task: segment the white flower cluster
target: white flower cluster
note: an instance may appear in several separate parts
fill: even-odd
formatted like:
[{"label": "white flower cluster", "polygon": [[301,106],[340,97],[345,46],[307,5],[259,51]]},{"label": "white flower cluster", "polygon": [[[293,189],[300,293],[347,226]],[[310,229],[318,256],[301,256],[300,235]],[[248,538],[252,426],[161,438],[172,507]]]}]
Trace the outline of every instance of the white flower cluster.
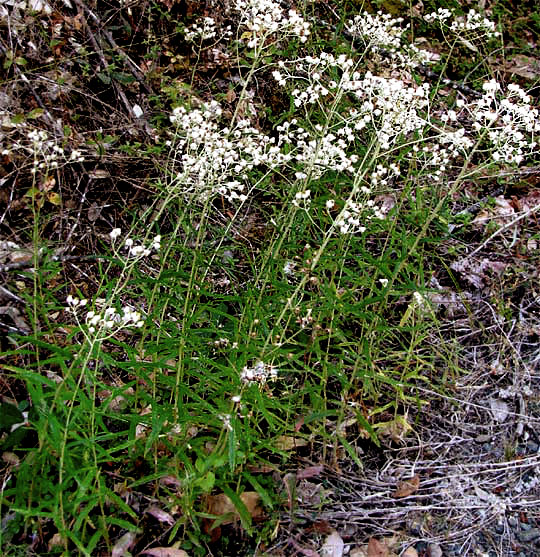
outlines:
[{"label": "white flower cluster", "polygon": [[[434,173],[428,176],[437,182],[441,179],[450,163],[459,157],[466,157],[478,140],[486,141],[491,159],[498,163],[519,165],[538,151],[538,145],[534,138],[540,133],[540,114],[538,109],[531,106],[531,98],[518,85],[509,84],[506,95],[502,95],[500,86],[494,79],[483,84],[484,93],[481,98],[467,103],[461,99],[457,100],[455,110],[448,110],[439,117],[449,127],[439,131],[438,136],[426,140],[422,148],[414,146],[411,156],[422,158],[427,166],[435,168]],[[456,127],[456,123],[461,120],[469,123],[469,127]]]},{"label": "white flower cluster", "polygon": [[[109,307],[100,312],[88,311],[85,317],[85,323],[87,324],[89,333],[93,334],[101,330],[107,330],[108,336],[114,334],[122,329],[131,327],[140,328],[145,324],[140,313],[125,305],[120,314],[115,308]],[[86,307],[88,303],[88,299],[81,299],[68,295],[66,302],[70,310],[77,316],[77,309]]]},{"label": "white flower cluster", "polygon": [[253,367],[245,366],[240,375],[241,380],[246,383],[255,383],[264,384],[270,380],[276,380],[278,375],[278,368],[270,364],[266,364],[258,360]]},{"label": "white flower cluster", "polygon": [[202,17],[185,30],[185,39],[189,42],[193,42],[197,39],[204,41],[216,37],[217,33],[215,20],[210,17]]},{"label": "white flower cluster", "polygon": [[336,219],[335,224],[339,229],[342,234],[361,234],[366,231],[366,224],[371,220],[375,218],[381,220],[385,218],[385,215],[381,209],[377,207],[374,200],[369,199],[362,203],[356,202],[348,200]]},{"label": "white flower cluster", "polygon": [[[280,133],[278,145],[288,144],[294,146],[294,150],[289,153],[293,160],[303,168],[304,172],[296,172],[295,177],[299,179],[309,178],[316,179],[320,177],[326,172],[332,170],[340,172],[352,172],[358,160],[358,156],[354,154],[347,154],[348,147],[354,141],[355,136],[352,130],[346,126],[341,127],[334,133],[325,133],[321,126],[315,126],[315,133],[319,133],[320,137],[315,137],[309,133],[301,126],[296,126],[298,120],[294,119],[289,122],[285,122],[276,128]],[[305,198],[295,198],[298,202]]]},{"label": "white flower cluster", "polygon": [[[425,21],[429,23],[436,21],[446,25],[449,19],[455,18],[448,28],[451,32],[471,38],[470,35],[478,31],[487,38],[495,38],[501,35],[496,29],[496,24],[473,9],[472,9],[464,16],[455,16],[450,10],[443,8],[439,8],[438,11],[424,16]],[[475,38],[480,38],[479,34],[475,33]]]},{"label": "white flower cluster", "polygon": [[407,85],[401,80],[376,76],[367,71],[363,79],[354,79],[359,76],[354,75],[352,80],[347,84],[347,88],[362,102],[358,110],[354,110],[351,115],[356,120],[355,129],[360,131],[368,124],[374,125],[376,135],[382,149],[389,149],[395,142],[398,137],[417,131],[421,131],[426,125],[426,121],[422,114],[428,105],[429,84],[419,86]]},{"label": "white flower cluster", "polygon": [[[217,37],[218,31],[215,20],[211,17],[202,17],[193,24],[185,29],[185,38],[187,42],[204,41]],[[231,26],[229,25],[222,30],[220,30],[221,38],[230,38],[232,35]]]},{"label": "white flower cluster", "polygon": [[305,19],[292,8],[286,13],[279,3],[273,0],[235,0],[234,8],[240,15],[240,25],[244,26],[248,29],[249,39],[247,45],[250,48],[256,48],[258,45],[263,44],[266,38],[273,34],[278,34],[280,39],[289,36],[295,36],[299,38],[301,42],[306,42],[310,33],[310,24],[304,20]]},{"label": "white flower cluster", "polygon": [[346,24],[346,29],[353,37],[361,40],[365,48],[375,53],[383,53],[392,60],[391,69],[402,67],[412,67],[432,61],[433,55],[427,51],[420,49],[408,42],[403,43],[401,37],[410,28],[408,24],[402,26],[404,18],[394,18],[389,14],[384,14],[380,11],[375,14],[370,14],[366,12],[356,16]]},{"label": "white flower cluster", "polygon": [[531,107],[531,98],[518,85],[509,84],[507,95],[502,99],[497,99],[497,93],[500,89],[500,85],[493,79],[483,85],[484,95],[469,108],[474,118],[473,128],[479,135],[487,128],[488,140],[494,148],[492,158],[497,162],[519,164],[536,151],[538,146],[533,139],[540,131],[539,109]]},{"label": "white flower cluster", "polygon": [[421,147],[417,144],[414,145],[409,157],[417,162],[422,161],[427,169],[433,169],[432,172],[425,174],[425,178],[438,182],[442,180],[443,176],[447,174],[447,171],[451,163],[460,157],[466,157],[475,143],[466,133],[465,128],[458,128],[457,130],[447,129],[441,130],[438,135],[424,140]]},{"label": "white flower cluster", "polygon": [[[398,79],[375,76],[369,71],[363,76],[358,71],[351,71],[354,61],[343,55],[336,58],[331,54],[322,52],[318,57],[308,56],[298,61],[296,65],[302,72],[295,75],[287,71],[284,64],[272,76],[280,83],[295,80],[299,86],[292,91],[295,107],[309,105],[330,94],[334,96],[343,93],[351,94],[362,103],[346,113],[347,123],[340,131],[336,131],[334,135],[341,135],[339,145],[343,149],[354,140],[354,134],[369,125],[373,126],[383,149],[389,149],[399,136],[420,130],[426,125],[426,121],[421,114],[428,105],[429,85],[417,86],[409,85]],[[330,104],[326,101],[320,105],[323,109]],[[329,140],[323,138],[323,142],[333,143],[334,137]],[[297,137],[294,141],[306,140],[301,137]],[[336,70],[340,72],[340,76],[335,75]]]},{"label": "white flower cluster", "polygon": [[47,132],[36,128],[32,128],[26,134],[25,141],[14,141],[11,145],[10,150],[6,149],[1,152],[8,155],[12,150],[17,150],[28,153],[33,159],[33,163],[31,171],[34,174],[39,171],[46,171],[57,168],[59,163],[84,162],[84,157],[79,150],[73,148],[69,154],[53,140],[49,139]]},{"label": "white flower cluster", "polygon": [[[400,176],[401,171],[399,165],[392,163],[387,167],[381,164],[377,165],[371,174],[370,179],[371,185],[372,187],[379,186],[383,187],[388,186],[391,179]],[[366,194],[371,193],[371,190],[364,185],[361,189],[362,192]]]},{"label": "white flower cluster", "polygon": [[366,47],[374,51],[381,49],[396,51],[401,47],[401,35],[409,28],[408,24],[402,27],[403,18],[394,18],[389,14],[384,14],[380,11],[373,15],[366,12],[359,15],[355,16],[353,20],[349,20],[346,26],[346,30],[352,35],[357,38],[361,38],[364,42]]},{"label": "white flower cluster", "polygon": [[203,201],[215,195],[222,195],[231,202],[238,201],[244,202],[247,198],[246,190],[249,185],[249,171],[261,166],[274,168],[291,158],[282,153],[275,140],[264,134],[252,126],[248,120],[239,120],[232,129],[220,124],[219,120],[222,114],[221,107],[215,100],[199,109],[188,111],[183,107],[175,108],[170,118],[171,122],[177,126],[177,137],[175,147],[178,153],[181,169],[176,178],[176,186],[183,189],[183,194],[192,194],[196,199]]},{"label": "white flower cluster", "polygon": [[[147,257],[154,251],[156,252],[160,250],[161,246],[161,235],[156,235],[146,246],[141,243],[136,244],[134,240],[128,237],[124,242],[124,249],[126,249],[128,253],[128,257],[137,258]],[[114,228],[109,235],[112,241],[115,242],[122,232],[120,228]]]},{"label": "white flower cluster", "polygon": [[309,208],[311,201],[310,197],[312,192],[308,189],[307,190],[298,192],[295,195],[295,197],[292,202],[293,205],[299,208]]},{"label": "white flower cluster", "polygon": [[[295,88],[292,92],[295,108],[316,103],[319,99],[344,88],[344,84],[350,80],[350,70],[354,64],[353,60],[344,55],[336,57],[330,53],[322,52],[315,57],[309,55],[294,61],[293,66],[296,73],[291,73],[283,60],[278,63],[280,69],[273,72],[273,76],[280,86],[284,86],[288,81],[296,81],[302,88]],[[339,77],[337,72],[341,72],[341,78]]]}]

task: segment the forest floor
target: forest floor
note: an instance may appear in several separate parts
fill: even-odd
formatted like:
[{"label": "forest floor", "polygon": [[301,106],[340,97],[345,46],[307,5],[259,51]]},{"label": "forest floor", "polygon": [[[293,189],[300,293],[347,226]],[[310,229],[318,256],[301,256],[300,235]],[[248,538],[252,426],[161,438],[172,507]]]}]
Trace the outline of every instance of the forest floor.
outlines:
[{"label": "forest floor", "polygon": [[540,553],[540,152],[536,143],[540,130],[540,11],[535,0],[431,0],[408,2],[229,0],[6,0],[0,4],[0,481],[0,547],[3,555],[222,556],[430,557],[471,555],[533,557]]}]

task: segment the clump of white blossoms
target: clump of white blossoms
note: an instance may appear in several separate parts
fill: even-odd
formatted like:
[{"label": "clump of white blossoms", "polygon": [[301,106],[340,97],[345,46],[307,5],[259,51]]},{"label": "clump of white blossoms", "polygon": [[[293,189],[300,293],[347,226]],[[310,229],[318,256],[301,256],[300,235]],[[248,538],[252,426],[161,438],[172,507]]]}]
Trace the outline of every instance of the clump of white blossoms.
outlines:
[{"label": "clump of white blossoms", "polygon": [[531,97],[517,85],[513,84],[508,85],[507,94],[501,99],[500,86],[494,79],[483,84],[484,93],[481,99],[463,107],[472,114],[474,120],[473,128],[479,135],[487,128],[488,140],[493,148],[492,157],[494,161],[519,164],[538,150],[538,145],[534,138],[540,131],[539,109],[531,107]]},{"label": "clump of white blossoms", "polygon": [[281,39],[293,36],[298,37],[301,42],[306,42],[310,33],[310,24],[297,12],[293,8],[287,11],[277,2],[273,0],[235,0],[233,7],[240,15],[240,25],[247,29],[248,40],[247,44],[248,48],[256,48],[262,45],[268,37],[275,35]]},{"label": "clump of white blossoms", "polygon": [[[535,138],[540,131],[540,111],[531,105],[531,97],[517,85],[509,84],[505,95],[499,83],[493,80],[483,84],[483,94],[480,98],[467,102],[462,99],[457,100],[455,109],[446,110],[439,117],[446,127],[437,130],[437,135],[426,139],[421,147],[415,146],[410,156],[419,160],[423,160],[425,165],[435,170],[428,176],[436,181],[441,180],[450,164],[460,157],[466,157],[480,139],[488,157],[494,162],[501,164],[510,164],[519,165],[538,152],[538,145]],[[467,127],[459,127],[459,122],[467,123]]]},{"label": "clump of white blossoms", "polygon": [[[128,258],[133,258],[137,259],[150,256],[149,255],[153,252],[159,251],[161,247],[161,236],[157,235],[151,240],[145,244],[141,243],[137,243],[131,238],[126,238],[123,244],[123,248],[127,251]],[[114,245],[117,239],[121,236],[122,232],[120,228],[116,228],[111,231],[109,235]]]},{"label": "clump of white blossoms", "polygon": [[[202,17],[196,21],[196,22],[185,29],[185,38],[187,42],[197,42],[195,41],[203,42],[218,37],[218,29],[215,20],[211,17]],[[219,38],[228,38],[232,36],[231,26],[229,25],[223,30],[219,30],[221,37]]]},{"label": "clump of white blossoms", "polygon": [[311,201],[310,197],[312,192],[308,189],[307,190],[298,192],[296,193],[292,203],[296,207],[301,208],[301,207],[306,209],[309,208]]},{"label": "clump of white blossoms", "polygon": [[275,144],[276,140],[255,129],[247,119],[238,120],[232,128],[221,123],[222,109],[215,100],[197,109],[187,110],[183,107],[176,107],[169,119],[176,127],[174,148],[178,154],[176,158],[180,167],[174,184],[183,194],[192,195],[197,201],[204,201],[216,195],[221,195],[231,202],[246,200],[250,187],[250,171],[258,167],[275,168],[291,159]]},{"label": "clump of white blossoms", "polygon": [[[89,334],[99,336],[111,337],[122,329],[131,328],[141,328],[144,323],[141,313],[128,306],[124,306],[120,312],[114,308],[109,306],[101,311],[96,311],[92,310],[87,312],[84,319]],[[70,311],[74,314],[77,321],[79,321],[79,310],[88,306],[88,299],[80,299],[71,295],[67,295],[66,302]]]},{"label": "clump of white blossoms", "polygon": [[[316,179],[322,176],[326,171],[352,172],[359,157],[353,153],[348,155],[347,151],[355,137],[353,132],[347,125],[337,129],[335,133],[326,132],[320,125],[316,125],[312,133],[300,126],[295,118],[289,122],[285,122],[281,125],[277,126],[276,130],[280,133],[278,141],[279,146],[288,144],[295,147],[289,152],[289,156],[301,170],[295,172],[295,178],[300,181],[307,178]],[[295,199],[296,204],[309,199],[309,194],[304,197],[305,192],[302,192],[302,196],[297,195]]]},{"label": "clump of white blossoms", "polygon": [[9,154],[14,151],[25,153],[32,158],[32,166],[31,171],[34,175],[36,172],[47,171],[55,169],[61,164],[66,164],[84,161],[84,157],[80,150],[74,149],[68,152],[53,139],[50,139],[46,131],[36,128],[30,128],[23,139],[12,142],[10,148],[2,151],[3,154]]},{"label": "clump of white blossoms", "polygon": [[[469,39],[495,38],[500,36],[500,32],[496,31],[496,24],[472,8],[465,16],[457,16],[447,9],[443,8],[439,8],[437,12],[430,13],[424,16],[425,21],[429,23],[438,21],[442,29],[446,29],[455,34],[461,35]],[[452,24],[448,25],[448,20],[453,18]]]},{"label": "clump of white blossoms", "polygon": [[[344,149],[354,141],[357,133],[367,127],[374,129],[382,149],[390,149],[400,136],[423,129],[427,122],[423,114],[428,105],[429,85],[416,86],[410,85],[399,79],[377,76],[368,71],[365,75],[353,70],[354,61],[343,55],[336,57],[329,53],[323,53],[316,57],[308,56],[297,61],[295,73],[288,71],[284,63],[272,76],[281,84],[294,81],[296,86],[291,92],[296,108],[306,107],[322,100],[319,104],[323,110],[331,104],[333,99],[344,94],[352,95],[360,103],[353,108],[347,107],[347,113],[341,116],[343,124],[340,131],[335,131],[330,139],[322,137],[323,142],[332,143],[335,136],[339,136],[338,147]],[[350,156],[334,153],[333,158],[341,158],[345,166]],[[295,144],[300,145],[304,141],[304,137],[295,138]],[[323,151],[329,152],[326,144]]]},{"label": "clump of white blossoms", "polygon": [[366,225],[370,220],[375,219],[383,220],[386,216],[382,210],[376,204],[373,199],[368,199],[364,202],[356,202],[351,200],[347,200],[343,208],[340,212],[335,220],[335,225],[342,234],[362,234],[367,230]]},{"label": "clump of white blossoms", "polygon": [[216,37],[217,33],[215,20],[210,17],[202,17],[193,24],[185,29],[185,39],[189,42],[193,42],[197,39],[204,41]]},{"label": "clump of white blossoms", "polygon": [[403,66],[409,67],[427,63],[432,60],[433,55],[427,51],[418,48],[411,43],[402,41],[402,36],[409,29],[409,24],[403,25],[404,18],[394,18],[389,14],[384,14],[380,11],[375,14],[370,14],[366,12],[356,16],[346,24],[346,29],[352,37],[361,41],[363,48],[377,54],[381,54],[392,61],[391,67],[395,68]]},{"label": "clump of white blossoms", "polygon": [[241,380],[246,383],[257,383],[261,385],[265,384],[268,380],[276,380],[278,375],[278,370],[275,366],[258,361],[252,366],[254,367],[245,366],[240,375]]}]

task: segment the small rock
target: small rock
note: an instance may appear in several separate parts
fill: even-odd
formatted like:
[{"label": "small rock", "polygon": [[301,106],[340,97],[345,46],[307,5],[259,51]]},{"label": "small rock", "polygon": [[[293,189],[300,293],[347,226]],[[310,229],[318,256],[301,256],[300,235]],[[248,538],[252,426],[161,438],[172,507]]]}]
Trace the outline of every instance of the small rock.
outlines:
[{"label": "small rock", "polygon": [[443,553],[441,548],[438,544],[434,543],[429,543],[427,549],[427,553],[428,557],[442,557]]},{"label": "small rock", "polygon": [[494,419],[500,423],[504,422],[507,418],[509,414],[510,409],[508,404],[502,400],[497,399],[490,401],[490,405],[491,409]]},{"label": "small rock", "polygon": [[538,538],[540,538],[540,528],[530,528],[532,529],[528,530],[518,533],[517,537],[521,542],[526,543],[530,542]]},{"label": "small rock", "polygon": [[512,527],[516,527],[518,524],[517,518],[513,516],[512,516],[508,518],[508,524]]},{"label": "small rock", "polygon": [[411,546],[412,547],[408,547],[401,555],[401,557],[418,557],[418,553],[415,548]]}]

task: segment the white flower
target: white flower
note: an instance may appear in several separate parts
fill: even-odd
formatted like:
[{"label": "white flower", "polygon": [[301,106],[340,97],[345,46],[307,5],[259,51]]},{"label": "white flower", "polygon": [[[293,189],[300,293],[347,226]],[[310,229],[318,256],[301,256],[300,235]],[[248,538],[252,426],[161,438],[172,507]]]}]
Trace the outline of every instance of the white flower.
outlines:
[{"label": "white flower", "polygon": [[113,241],[121,235],[121,229],[119,228],[114,228],[109,234],[111,238]]},{"label": "white flower", "polygon": [[241,380],[248,383],[252,382],[256,382],[260,384],[264,384],[269,380],[273,380],[277,379],[278,371],[277,367],[276,367],[271,364],[266,364],[258,360],[253,367],[245,366],[240,374]]}]

